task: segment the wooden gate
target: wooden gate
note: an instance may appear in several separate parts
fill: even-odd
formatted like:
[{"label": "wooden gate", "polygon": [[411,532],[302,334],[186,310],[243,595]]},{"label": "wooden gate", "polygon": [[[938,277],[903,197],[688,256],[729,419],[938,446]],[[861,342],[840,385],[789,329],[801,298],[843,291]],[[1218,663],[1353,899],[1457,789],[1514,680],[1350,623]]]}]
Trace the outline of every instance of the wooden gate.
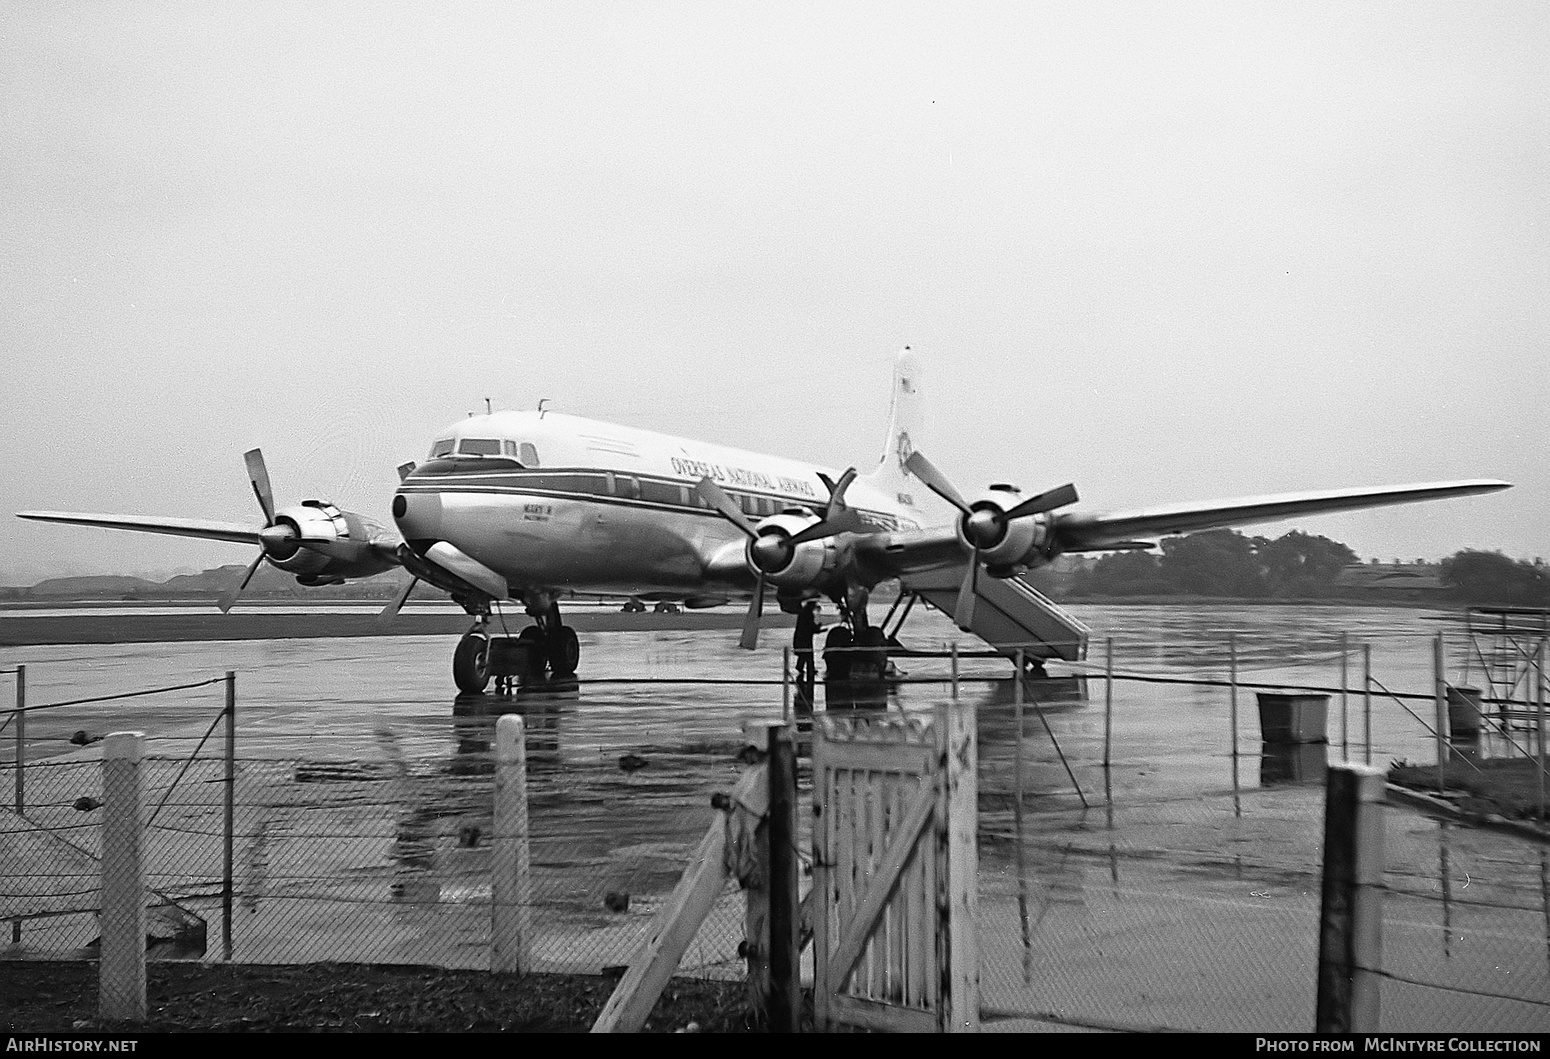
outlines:
[{"label": "wooden gate", "polygon": [[976,783],[977,747],[972,707],[940,707],[931,718],[873,718],[821,715],[816,719],[814,746],[814,873],[817,901],[813,911],[815,1014],[819,1031],[849,1026],[907,1032],[968,1031],[978,1030]]}]

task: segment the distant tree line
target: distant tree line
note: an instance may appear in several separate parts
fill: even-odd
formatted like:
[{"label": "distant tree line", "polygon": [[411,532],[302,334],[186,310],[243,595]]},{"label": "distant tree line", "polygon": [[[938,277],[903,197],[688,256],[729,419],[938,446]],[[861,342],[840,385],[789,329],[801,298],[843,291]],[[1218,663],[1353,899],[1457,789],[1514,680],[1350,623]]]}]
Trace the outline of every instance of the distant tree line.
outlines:
[{"label": "distant tree line", "polygon": [[[1243,598],[1332,598],[1355,594],[1338,580],[1342,570],[1360,561],[1347,544],[1295,530],[1273,539],[1221,529],[1162,539],[1159,551],[1130,551],[1107,554],[1088,566],[1071,570],[1049,584],[1059,595],[1144,596],[1180,595]],[[1540,559],[1533,562],[1513,560],[1500,553],[1465,550],[1442,561],[1437,568],[1439,583],[1450,599],[1464,604],[1550,607],[1550,571]]]},{"label": "distant tree line", "polygon": [[1248,537],[1236,531],[1222,529],[1163,539],[1159,553],[1131,551],[1105,555],[1085,570],[1073,571],[1065,587],[1069,594],[1123,596],[1154,595],[1196,595],[1248,598],[1303,598],[1333,594],[1338,573],[1359,559],[1348,546],[1327,538],[1293,531],[1273,540],[1260,536]]},{"label": "distant tree line", "polygon": [[1511,559],[1499,552],[1464,550],[1442,561],[1440,578],[1452,595],[1467,604],[1533,607],[1550,607],[1550,571],[1541,558],[1532,562]]}]

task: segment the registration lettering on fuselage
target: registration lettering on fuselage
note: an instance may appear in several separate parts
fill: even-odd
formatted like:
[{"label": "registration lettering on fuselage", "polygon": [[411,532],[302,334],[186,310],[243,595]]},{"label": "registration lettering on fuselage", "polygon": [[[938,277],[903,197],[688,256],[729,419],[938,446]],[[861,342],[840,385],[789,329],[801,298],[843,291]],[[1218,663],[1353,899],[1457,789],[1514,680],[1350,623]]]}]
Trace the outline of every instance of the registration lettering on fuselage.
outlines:
[{"label": "registration lettering on fuselage", "polygon": [[554,512],[551,504],[536,504],[531,503],[523,505],[523,521],[548,521]]}]

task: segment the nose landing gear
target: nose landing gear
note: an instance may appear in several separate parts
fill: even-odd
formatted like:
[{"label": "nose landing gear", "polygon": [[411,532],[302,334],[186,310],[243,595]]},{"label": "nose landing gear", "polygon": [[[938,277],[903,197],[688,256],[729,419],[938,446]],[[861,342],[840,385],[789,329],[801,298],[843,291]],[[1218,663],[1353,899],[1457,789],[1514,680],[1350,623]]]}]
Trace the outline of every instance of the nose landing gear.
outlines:
[{"label": "nose landing gear", "polygon": [[573,680],[579,664],[580,646],[575,630],[561,621],[558,605],[552,598],[535,598],[528,603],[527,612],[536,620],[516,636],[498,635],[489,630],[489,613],[478,614],[474,626],[459,642],[454,654],[453,673],[458,689],[465,694],[483,694],[493,677],[497,692],[508,692],[518,687],[553,684]]}]

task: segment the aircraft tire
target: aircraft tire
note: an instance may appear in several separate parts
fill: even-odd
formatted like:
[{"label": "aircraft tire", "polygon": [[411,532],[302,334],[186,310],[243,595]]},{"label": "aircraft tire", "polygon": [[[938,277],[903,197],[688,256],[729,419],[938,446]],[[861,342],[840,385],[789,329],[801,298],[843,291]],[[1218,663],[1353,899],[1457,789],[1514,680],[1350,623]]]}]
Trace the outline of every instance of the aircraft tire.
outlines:
[{"label": "aircraft tire", "polygon": [[482,694],[488,685],[490,677],[490,647],[488,637],[470,632],[460,640],[454,653],[453,666],[454,679],[460,691],[466,694]]},{"label": "aircraft tire", "polygon": [[560,678],[573,676],[579,664],[579,643],[577,635],[572,627],[562,624],[554,633],[549,642],[548,656],[551,673],[554,677]]}]

